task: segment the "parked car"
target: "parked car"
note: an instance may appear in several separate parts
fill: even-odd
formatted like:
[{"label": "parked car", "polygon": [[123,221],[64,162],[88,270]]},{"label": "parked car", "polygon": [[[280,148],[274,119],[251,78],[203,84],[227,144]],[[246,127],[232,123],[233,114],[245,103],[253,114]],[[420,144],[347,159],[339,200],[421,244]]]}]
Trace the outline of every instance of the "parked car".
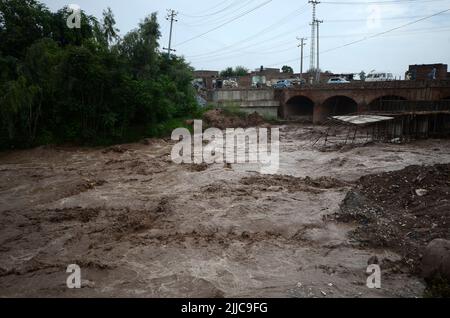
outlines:
[{"label": "parked car", "polygon": [[384,72],[373,72],[369,74],[368,74],[365,80],[366,82],[383,81],[390,81],[394,80],[393,74],[392,73]]},{"label": "parked car", "polygon": [[275,89],[282,89],[291,87],[292,85],[291,81],[287,80],[280,80],[272,86]]},{"label": "parked car", "polygon": [[291,80],[292,85],[304,85],[306,84],[306,80],[302,78],[296,78]]},{"label": "parked car", "polygon": [[335,78],[331,78],[328,80],[328,84],[337,84],[350,83],[349,81],[343,78],[337,77],[333,77]]}]

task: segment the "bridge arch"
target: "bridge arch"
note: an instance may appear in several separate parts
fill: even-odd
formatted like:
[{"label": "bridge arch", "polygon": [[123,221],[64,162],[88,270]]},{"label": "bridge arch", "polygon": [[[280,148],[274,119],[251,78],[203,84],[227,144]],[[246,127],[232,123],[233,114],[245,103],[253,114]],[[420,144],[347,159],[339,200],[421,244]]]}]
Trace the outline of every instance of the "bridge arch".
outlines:
[{"label": "bridge arch", "polygon": [[285,117],[295,119],[302,119],[312,121],[313,117],[314,107],[314,102],[309,98],[305,96],[299,95],[298,96],[294,96],[289,99],[285,104]]},{"label": "bridge arch", "polygon": [[339,96],[334,96],[327,99],[322,103],[322,109],[321,116],[323,120],[327,117],[332,116],[344,115],[352,113],[356,113],[358,109],[358,105],[356,101],[349,97],[341,95],[337,95]]},{"label": "bridge arch", "polygon": [[408,99],[404,97],[399,95],[384,95],[376,98],[371,101],[368,105],[368,110],[371,111],[375,111],[388,110],[387,108],[395,107],[395,103],[397,106],[399,101],[405,101]]}]

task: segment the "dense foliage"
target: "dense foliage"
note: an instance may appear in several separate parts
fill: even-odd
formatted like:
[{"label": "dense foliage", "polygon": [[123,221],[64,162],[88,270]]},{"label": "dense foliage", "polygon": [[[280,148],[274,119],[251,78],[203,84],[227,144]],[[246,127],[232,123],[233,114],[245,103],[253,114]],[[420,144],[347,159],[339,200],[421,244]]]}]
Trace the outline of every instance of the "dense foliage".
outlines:
[{"label": "dense foliage", "polygon": [[224,78],[237,77],[244,76],[248,74],[249,72],[250,71],[246,68],[242,66],[237,66],[233,69],[232,67],[229,67],[224,70],[220,72],[220,76]]},{"label": "dense foliage", "polygon": [[0,0],[0,148],[23,147],[41,144],[66,142],[87,143],[109,143],[135,139],[142,136],[154,136],[162,134],[181,118],[188,116],[196,111],[195,95],[191,85],[192,70],[183,59],[175,56],[168,57],[160,52],[158,42],[160,35],[156,13],[152,14],[143,20],[136,29],[120,38],[115,23],[114,16],[110,9],[105,10],[101,21],[82,12],[81,28],[68,28],[65,21],[73,11],[66,7],[54,13],[35,0]]},{"label": "dense foliage", "polygon": [[281,70],[282,70],[283,73],[293,74],[294,73],[293,68],[287,65],[284,65]]}]

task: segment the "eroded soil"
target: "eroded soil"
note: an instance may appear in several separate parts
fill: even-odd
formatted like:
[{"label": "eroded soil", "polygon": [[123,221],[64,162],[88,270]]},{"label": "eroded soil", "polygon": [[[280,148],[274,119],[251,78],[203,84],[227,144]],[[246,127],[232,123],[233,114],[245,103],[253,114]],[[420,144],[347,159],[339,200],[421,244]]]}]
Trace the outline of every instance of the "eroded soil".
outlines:
[{"label": "eroded soil", "polygon": [[450,164],[438,164],[433,166],[410,166],[402,170],[371,175],[361,177],[354,189],[348,193],[342,204],[339,212],[335,214],[336,219],[346,222],[356,222],[359,226],[349,234],[356,239],[364,246],[394,249],[402,258],[398,265],[404,265],[410,272],[420,274],[420,262],[426,246],[434,239],[450,239]]},{"label": "eroded soil", "polygon": [[[450,140],[418,141],[404,145],[376,144],[325,152],[310,147],[310,126],[282,126],[281,131],[280,168],[276,176],[262,176],[256,164],[238,165],[176,165],[170,161],[171,141],[158,140],[99,149],[44,147],[31,150],[0,153],[0,296],[69,297],[101,296],[108,297],[328,297],[413,297],[422,295],[425,284],[417,277],[403,270],[383,272],[381,289],[367,289],[365,269],[372,255],[386,263],[399,261],[403,257],[390,248],[363,246],[349,235],[359,225],[338,222],[328,217],[339,211],[340,204],[361,176],[399,170],[411,165],[430,165],[450,162]],[[78,264],[82,271],[82,289],[74,290],[66,288],[67,264]]]}]

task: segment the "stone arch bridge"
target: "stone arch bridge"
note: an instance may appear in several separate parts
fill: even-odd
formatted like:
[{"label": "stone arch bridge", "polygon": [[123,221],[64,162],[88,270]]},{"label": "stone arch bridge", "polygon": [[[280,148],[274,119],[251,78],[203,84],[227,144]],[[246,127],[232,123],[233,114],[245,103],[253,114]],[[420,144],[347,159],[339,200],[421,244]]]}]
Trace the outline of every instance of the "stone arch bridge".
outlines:
[{"label": "stone arch bridge", "polygon": [[326,84],[311,86],[297,87],[275,91],[274,98],[280,102],[279,111],[279,116],[283,118],[297,117],[303,117],[311,120],[316,123],[324,121],[328,116],[351,114],[377,110],[383,102],[404,100],[409,102],[410,105],[430,104],[432,101],[441,103],[448,109],[450,109],[450,80],[444,80],[440,81],[401,81],[379,82],[356,82],[345,84]]},{"label": "stone arch bridge", "polygon": [[265,115],[287,119],[292,118],[302,118],[318,123],[322,122],[330,116],[357,113],[376,110],[377,106],[389,101],[407,101],[411,105],[424,103],[428,105],[439,103],[444,105],[445,109],[450,110],[450,80],[432,80],[427,81],[400,81],[378,82],[354,82],[346,84],[332,84],[310,85],[279,90],[267,89],[222,89],[209,92],[208,100],[217,105],[223,105],[232,104],[238,106],[247,113],[256,111]]}]

